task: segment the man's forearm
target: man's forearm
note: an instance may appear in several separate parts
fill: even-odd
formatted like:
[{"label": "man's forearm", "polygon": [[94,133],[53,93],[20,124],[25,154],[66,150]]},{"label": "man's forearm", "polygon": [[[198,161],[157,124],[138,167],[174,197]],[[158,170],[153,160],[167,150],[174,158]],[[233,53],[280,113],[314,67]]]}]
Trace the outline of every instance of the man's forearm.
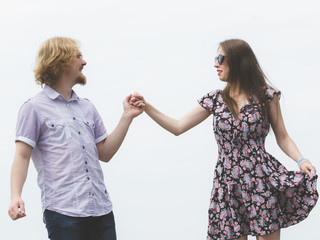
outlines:
[{"label": "man's forearm", "polygon": [[27,144],[23,142],[17,142],[16,145],[16,149],[11,172],[11,199],[22,196],[21,195],[22,189],[27,176],[30,159],[32,151],[32,147]]},{"label": "man's forearm", "polygon": [[102,161],[107,162],[111,160],[111,159],[118,150],[120,147],[128,131],[130,125],[133,119],[132,117],[131,117],[127,114],[123,113],[118,124],[111,134],[107,136],[107,137],[103,143],[99,152],[99,159]]},{"label": "man's forearm", "polygon": [[28,171],[28,168],[30,160],[24,159],[20,156],[17,154],[16,153],[13,163],[11,173],[11,199],[13,199],[21,196],[22,189],[26,179]]}]

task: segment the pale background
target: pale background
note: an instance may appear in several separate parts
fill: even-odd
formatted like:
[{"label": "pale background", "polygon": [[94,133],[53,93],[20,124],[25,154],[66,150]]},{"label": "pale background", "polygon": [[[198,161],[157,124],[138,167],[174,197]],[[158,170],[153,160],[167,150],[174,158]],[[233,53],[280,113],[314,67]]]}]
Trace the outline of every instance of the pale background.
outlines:
[{"label": "pale background", "polygon": [[[155,106],[169,115],[178,118],[196,105],[196,100],[210,90],[224,87],[217,77],[213,61],[219,42],[231,38],[240,38],[246,40],[254,50],[263,69],[274,85],[282,91],[281,105],[287,129],[301,151],[320,171],[319,154],[319,83],[320,1],[271,0],[267,1],[233,0],[226,1],[204,0],[191,1],[187,0],[106,0],[102,1],[48,0],[0,0],[0,24],[1,28],[0,53],[1,124],[0,129],[0,227],[0,239],[15,239],[36,240],[46,239],[46,230],[42,220],[40,197],[34,166],[30,164],[28,177],[23,190],[23,198],[26,204],[27,217],[14,222],[7,215],[10,198],[9,184],[10,170],[15,148],[14,139],[17,114],[23,102],[42,89],[34,83],[33,65],[38,48],[43,41],[52,36],[66,36],[81,40],[84,58],[88,63],[82,72],[87,76],[88,84],[84,87],[74,87],[78,94],[91,100],[102,116],[109,133],[113,130],[122,114],[122,100],[133,91],[139,91]],[[212,131],[212,122],[211,118],[183,135],[176,137],[163,130],[144,114],[134,121],[121,148],[111,162],[103,165],[106,184],[114,205],[118,240],[160,240],[167,239],[200,240],[206,238],[207,216],[214,167],[217,159],[217,147]],[[282,240],[320,239],[319,225],[320,209],[319,203],[304,222],[282,231]],[[290,170],[297,170],[296,164],[281,152],[275,143],[274,135],[272,132],[267,139],[267,149]]]}]

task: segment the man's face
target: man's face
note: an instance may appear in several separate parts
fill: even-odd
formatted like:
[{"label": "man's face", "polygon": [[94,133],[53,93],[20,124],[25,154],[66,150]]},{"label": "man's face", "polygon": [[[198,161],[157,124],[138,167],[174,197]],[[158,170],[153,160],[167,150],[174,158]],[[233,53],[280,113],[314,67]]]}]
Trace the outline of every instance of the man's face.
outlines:
[{"label": "man's face", "polygon": [[86,79],[85,75],[82,74],[82,70],[85,65],[86,65],[86,61],[84,61],[82,56],[81,52],[77,52],[77,54],[71,60],[69,64],[69,69],[68,67],[67,73],[71,79],[74,79],[75,83],[76,84],[86,85]]}]

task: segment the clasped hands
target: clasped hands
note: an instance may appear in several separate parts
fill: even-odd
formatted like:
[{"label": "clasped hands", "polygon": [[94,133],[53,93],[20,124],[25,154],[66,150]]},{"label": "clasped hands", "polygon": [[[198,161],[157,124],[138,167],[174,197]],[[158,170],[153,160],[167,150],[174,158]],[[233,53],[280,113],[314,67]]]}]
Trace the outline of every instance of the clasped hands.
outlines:
[{"label": "clasped hands", "polygon": [[145,110],[146,102],[143,96],[140,94],[136,92],[132,93],[130,98],[129,100],[129,104],[133,106],[137,107],[143,110],[143,111]]}]

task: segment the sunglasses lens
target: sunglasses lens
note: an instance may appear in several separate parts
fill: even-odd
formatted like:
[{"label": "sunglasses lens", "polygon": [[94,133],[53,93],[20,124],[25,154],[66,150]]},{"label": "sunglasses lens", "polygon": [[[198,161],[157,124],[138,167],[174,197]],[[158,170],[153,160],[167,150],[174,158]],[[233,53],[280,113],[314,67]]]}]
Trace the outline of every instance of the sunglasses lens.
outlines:
[{"label": "sunglasses lens", "polygon": [[220,65],[223,63],[224,57],[221,53],[218,57],[218,61]]},{"label": "sunglasses lens", "polygon": [[221,53],[218,57],[215,57],[215,63],[217,60],[220,65],[223,63],[224,57]]}]

